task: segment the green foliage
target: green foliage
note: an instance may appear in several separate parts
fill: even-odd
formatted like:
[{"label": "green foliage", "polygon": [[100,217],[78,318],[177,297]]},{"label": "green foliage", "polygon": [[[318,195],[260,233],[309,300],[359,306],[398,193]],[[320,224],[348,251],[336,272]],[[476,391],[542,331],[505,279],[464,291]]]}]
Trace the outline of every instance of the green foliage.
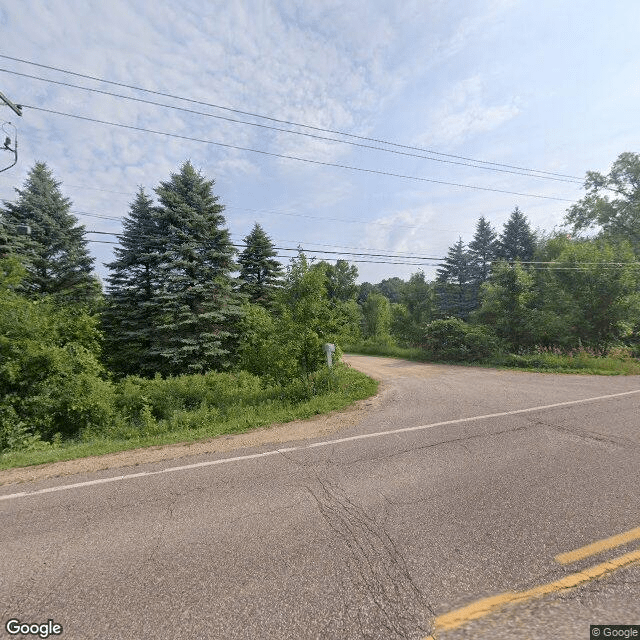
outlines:
[{"label": "green foliage", "polygon": [[492,328],[497,336],[511,349],[517,349],[521,346],[533,344],[537,337],[533,334],[531,322],[531,308],[534,297],[533,282],[533,277],[517,262],[513,265],[501,262],[494,265],[492,276],[482,287],[482,307],[473,315],[476,320]]},{"label": "green foliage", "polygon": [[498,245],[498,257],[508,261],[531,261],[535,252],[536,246],[535,236],[529,225],[527,218],[516,206],[504,226]]},{"label": "green foliage", "polygon": [[579,341],[596,346],[606,346],[619,342],[631,333],[631,329],[640,312],[639,278],[640,272],[636,266],[631,264],[634,260],[634,254],[629,244],[625,242],[614,245],[600,240],[565,242],[556,260],[567,269],[553,271],[553,278],[563,297],[565,312],[570,322],[570,331],[575,343]]},{"label": "green foliage", "polygon": [[[96,327],[96,319],[77,309],[61,309],[50,299],[29,300],[11,290],[7,285],[11,278],[5,276],[0,293],[0,448],[30,448],[42,441],[50,441],[58,434],[67,437],[77,435],[82,429],[91,427],[102,428],[113,419],[113,391],[111,385],[103,379],[104,371],[99,362],[100,348],[100,335]],[[5,262],[0,270],[5,274],[15,268]]]},{"label": "green foliage", "polygon": [[499,352],[499,343],[496,337],[488,328],[475,325],[470,325],[457,318],[437,320],[425,325],[423,338],[422,347],[433,359],[449,361],[473,361],[484,360]]},{"label": "green foliage", "polygon": [[[4,227],[12,253],[21,257],[26,270],[19,290],[32,299],[45,295],[53,296],[59,304],[79,304],[95,311],[99,306],[101,294],[99,282],[92,274],[94,260],[88,253],[84,226],[78,224],[77,218],[70,213],[71,201],[60,192],[60,186],[45,163],[37,162],[30,171],[22,189],[16,189],[17,197],[15,202],[4,201],[4,209],[0,211],[4,220]],[[30,226],[30,235],[19,235],[17,228],[20,224]]]},{"label": "green foliage", "polygon": [[[290,262],[285,280],[274,305],[273,314],[255,305],[246,305],[245,316],[240,326],[241,337],[238,353],[238,366],[258,375],[263,376],[280,384],[294,380],[302,380],[306,385],[315,373],[326,368],[326,358],[323,348],[324,343],[339,343],[344,339],[358,339],[359,310],[354,300],[342,301],[329,298],[327,291],[327,274],[325,265],[311,266],[303,252]],[[339,360],[339,349],[334,356],[335,360]]]},{"label": "green foliage", "polygon": [[607,175],[591,171],[587,172],[585,183],[586,194],[584,198],[567,210],[566,223],[572,225],[575,232],[596,227],[600,227],[604,236],[613,239],[623,239],[631,243],[636,256],[640,256],[640,153],[624,152],[618,157]]},{"label": "green foliage", "polygon": [[409,281],[405,283],[402,292],[401,300],[406,309],[406,315],[398,307],[395,312],[392,304],[392,325],[391,332],[393,336],[405,344],[415,345],[420,342],[423,326],[438,317],[438,305],[435,286],[425,280],[425,275],[421,270],[411,275]]},{"label": "green foliage", "polygon": [[[6,437],[10,442],[0,456],[0,468],[68,459],[144,446],[176,442],[187,442],[224,434],[240,432],[274,423],[307,418],[317,414],[343,408],[357,399],[368,397],[376,392],[377,382],[339,363],[330,373],[326,370],[312,374],[307,381],[295,380],[284,385],[269,383],[245,372],[231,373],[210,372],[206,374],[152,379],[128,377],[114,385],[117,418],[104,428],[86,428],[76,440],[53,439],[52,443],[42,442],[38,435],[29,435],[15,418],[11,416],[13,426]],[[0,405],[0,419],[5,425],[7,411],[4,405]]]},{"label": "green foliage", "polygon": [[281,264],[274,258],[277,254],[272,241],[259,224],[255,223],[253,229],[244,239],[246,247],[239,256],[241,291],[248,295],[251,302],[268,306],[273,302],[274,293],[279,286],[283,270]]},{"label": "green foliage", "polygon": [[469,251],[471,271],[471,279],[477,288],[488,279],[491,271],[491,265],[497,258],[500,246],[497,240],[497,234],[489,222],[482,216],[477,222],[475,234],[473,239],[469,244]]},{"label": "green foliage", "polygon": [[472,281],[473,273],[470,255],[461,239],[450,248],[444,262],[439,267],[437,271],[437,282],[438,304],[443,315],[454,316],[464,319],[468,317],[474,306]]},{"label": "green foliage", "polygon": [[372,292],[368,297],[366,301],[362,306],[363,320],[363,327],[362,332],[365,339],[370,339],[377,342],[386,342],[391,340],[390,334],[391,322],[391,309],[389,301],[385,296],[376,292]]},{"label": "green foliage", "polygon": [[327,293],[330,300],[338,302],[347,302],[355,299],[358,292],[358,285],[355,283],[358,276],[358,270],[355,265],[351,265],[345,260],[339,259],[334,266],[323,261],[314,266],[319,268],[320,264],[325,269]]},{"label": "green foliage", "polygon": [[[241,296],[234,289],[235,282],[230,275],[235,268],[232,246],[218,199],[212,192],[214,182],[203,177],[188,161],[156,189],[160,204],[155,208],[141,190],[125,223],[122,246],[116,250],[117,260],[110,265],[113,271],[110,281],[109,296],[104,325],[108,335],[108,343],[115,348],[111,363],[120,374],[134,372],[148,377],[158,372],[165,376],[219,369],[231,366],[236,340],[236,326],[241,313]],[[123,348],[116,346],[122,337]]]},{"label": "green foliage", "polygon": [[123,220],[124,233],[119,237],[120,245],[114,248],[115,260],[106,266],[110,269],[107,288],[108,296],[102,315],[102,325],[105,336],[105,358],[111,370],[122,375],[137,373],[151,375],[156,371],[157,361],[150,352],[156,328],[154,318],[157,312],[155,297],[162,286],[159,269],[161,249],[164,243],[160,233],[158,217],[151,198],[140,188],[127,216]]}]

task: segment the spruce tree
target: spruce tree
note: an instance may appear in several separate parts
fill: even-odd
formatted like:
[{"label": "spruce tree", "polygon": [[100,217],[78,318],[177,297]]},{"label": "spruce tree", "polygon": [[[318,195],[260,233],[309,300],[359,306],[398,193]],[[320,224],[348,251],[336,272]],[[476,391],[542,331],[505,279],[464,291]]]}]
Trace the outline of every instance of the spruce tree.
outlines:
[{"label": "spruce tree", "polygon": [[528,261],[532,260],[535,250],[535,236],[529,225],[527,218],[516,206],[504,226],[499,241],[499,257],[508,261]]},{"label": "spruce tree", "polygon": [[444,262],[440,264],[437,273],[437,288],[441,312],[445,315],[451,315],[465,319],[473,308],[472,291],[471,285],[472,279],[472,272],[470,255],[461,239],[449,249]]},{"label": "spruce tree", "polygon": [[245,248],[239,256],[240,273],[239,278],[241,282],[240,290],[248,296],[250,301],[268,307],[273,301],[273,294],[279,285],[283,270],[281,264],[274,259],[277,254],[272,241],[260,225],[256,222],[250,233],[244,238]]},{"label": "spruce tree", "polygon": [[473,280],[480,284],[488,279],[491,271],[491,263],[496,260],[499,248],[496,232],[488,221],[482,216],[478,221],[475,233],[473,240],[469,243],[469,250]]},{"label": "spruce tree", "polygon": [[[59,303],[78,303],[92,308],[97,304],[100,294],[100,286],[93,274],[93,259],[88,253],[84,226],[78,224],[77,218],[70,213],[71,201],[60,192],[60,182],[56,181],[45,163],[37,162],[30,171],[22,189],[15,189],[18,196],[15,202],[4,201],[3,217],[12,251],[23,259],[26,269],[26,275],[21,286],[21,292],[31,298],[37,298],[43,295],[53,295]],[[30,235],[20,235],[17,228],[22,225],[30,227]]]},{"label": "spruce tree", "polygon": [[233,290],[235,282],[229,274],[237,268],[233,260],[234,252],[222,212],[224,208],[213,194],[214,181],[205,179],[187,160],[177,172],[155,190],[159,199],[157,228],[164,241],[158,257],[158,276],[161,286],[155,299],[153,343],[149,354],[157,360],[157,371],[165,375],[178,375],[184,373],[198,373],[230,365],[234,339],[234,328],[241,315],[241,295]]},{"label": "spruce tree", "polygon": [[112,369],[121,374],[134,374],[152,375],[155,371],[157,363],[149,354],[155,329],[156,305],[155,300],[161,288],[159,272],[159,258],[164,239],[159,235],[157,212],[150,197],[140,188],[128,214],[123,220],[124,233],[119,236],[120,245],[114,249],[116,260],[106,265],[112,271],[107,279],[107,305],[102,314],[105,339],[105,354]]},{"label": "spruce tree", "polygon": [[496,232],[488,221],[482,216],[478,221],[475,233],[473,240],[469,243],[469,250],[472,286],[473,308],[477,307],[479,303],[480,288],[482,284],[488,280],[491,272],[491,264],[497,259],[499,248]]}]

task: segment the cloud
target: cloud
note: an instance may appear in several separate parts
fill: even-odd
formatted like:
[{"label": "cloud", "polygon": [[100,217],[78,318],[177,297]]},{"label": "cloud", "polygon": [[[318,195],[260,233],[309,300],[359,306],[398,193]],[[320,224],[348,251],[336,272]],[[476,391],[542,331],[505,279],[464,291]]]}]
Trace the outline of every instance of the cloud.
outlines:
[{"label": "cloud", "polygon": [[419,144],[426,145],[459,145],[475,135],[495,130],[505,123],[514,118],[521,112],[516,96],[501,104],[489,104],[486,96],[487,90],[485,82],[480,75],[474,75],[459,82],[446,93],[439,106],[430,113],[428,120],[431,124],[429,131],[420,138]]}]

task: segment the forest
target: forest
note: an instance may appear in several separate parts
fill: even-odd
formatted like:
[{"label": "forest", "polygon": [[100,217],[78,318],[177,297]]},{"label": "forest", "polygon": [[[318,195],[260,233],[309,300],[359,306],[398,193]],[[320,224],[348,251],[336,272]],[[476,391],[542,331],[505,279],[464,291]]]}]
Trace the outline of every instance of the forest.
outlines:
[{"label": "forest", "polygon": [[[0,467],[213,436],[330,411],[375,393],[377,383],[340,363],[341,352],[395,355],[426,361],[573,372],[640,374],[640,154],[625,152],[618,157],[607,174],[587,172],[584,197],[567,210],[562,226],[551,233],[532,229],[525,213],[515,206],[499,233],[485,216],[479,218],[468,246],[460,239],[450,247],[431,282],[419,270],[407,280],[392,277],[375,284],[358,282],[358,267],[344,260],[318,261],[303,251],[282,266],[270,235],[256,222],[239,248],[233,245],[214,183],[187,161],[149,194],[141,187],[125,216],[104,287],[96,277],[84,228],[70,211],[72,204],[45,163],[37,162],[14,198],[0,206]],[[336,344],[335,365],[329,370],[323,344]]]}]

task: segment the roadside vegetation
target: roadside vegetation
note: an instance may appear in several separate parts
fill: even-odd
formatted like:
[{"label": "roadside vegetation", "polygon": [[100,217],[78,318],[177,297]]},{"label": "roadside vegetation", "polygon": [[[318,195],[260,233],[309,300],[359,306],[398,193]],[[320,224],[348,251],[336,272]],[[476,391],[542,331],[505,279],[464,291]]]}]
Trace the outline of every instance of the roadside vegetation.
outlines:
[{"label": "roadside vegetation", "polygon": [[[640,375],[640,154],[622,153],[607,176],[588,172],[585,198],[566,211],[565,228],[548,234],[532,231],[524,213],[516,206],[499,235],[486,218],[479,218],[473,239],[467,247],[460,239],[451,247],[432,282],[420,270],[405,281],[398,278],[357,285],[358,268],[342,259],[333,264],[309,258],[302,250],[283,267],[268,235],[257,222],[245,237],[241,253],[233,246],[213,183],[187,162],[155,189],[155,198],[141,189],[126,212],[104,291],[94,274],[84,229],[70,212],[71,205],[45,163],[36,163],[14,201],[0,206],[0,468],[64,459],[143,446],[201,439],[309,416],[340,408],[376,392],[376,382],[340,363],[341,351],[407,358],[420,361],[514,368],[537,371]],[[323,344],[336,344],[333,370],[328,369]]]}]

